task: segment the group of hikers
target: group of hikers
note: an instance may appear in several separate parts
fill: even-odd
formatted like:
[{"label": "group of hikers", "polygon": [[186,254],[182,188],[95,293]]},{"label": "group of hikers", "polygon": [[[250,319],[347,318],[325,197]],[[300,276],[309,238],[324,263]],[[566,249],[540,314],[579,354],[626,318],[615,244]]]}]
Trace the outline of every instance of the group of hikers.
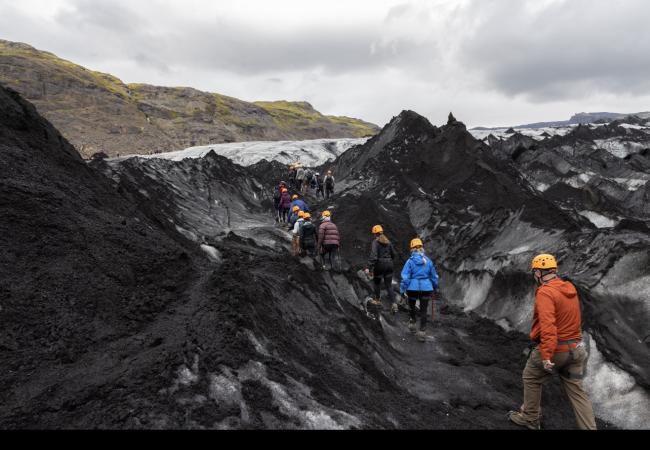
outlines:
[{"label": "group of hikers", "polygon": [[[551,379],[554,373],[558,373],[564,391],[572,405],[579,428],[593,430],[597,428],[592,405],[582,385],[588,354],[583,341],[580,302],[576,288],[573,283],[559,276],[557,261],[553,255],[543,254],[534,258],[531,265],[532,276],[537,285],[532,326],[530,334],[531,343],[525,368],[523,372],[524,400],[519,410],[508,412],[508,418],[512,423],[530,429],[540,429],[542,385]],[[325,270],[325,257],[329,255],[330,269],[334,268],[333,259],[340,264],[339,252],[341,244],[340,234],[332,219],[332,211],[326,210],[321,214],[319,227],[315,224],[308,204],[297,194],[290,196],[289,188],[299,186],[296,182],[288,186],[284,181],[276,188],[275,203],[279,223],[288,225],[293,234],[293,256],[321,256],[321,261]],[[410,242],[410,255],[401,272],[400,293],[408,303],[410,315],[408,329],[421,342],[426,342],[426,331],[429,305],[433,322],[434,304],[439,286],[439,278],[433,261],[426,255],[422,239],[416,238]],[[383,225],[375,225],[371,231],[374,238],[370,247],[370,254],[365,272],[373,281],[373,298],[368,304],[381,311],[381,288],[383,284],[390,302],[392,314],[396,314],[400,310],[392,286],[397,255],[395,248],[384,232]]]},{"label": "group of hikers", "polygon": [[[329,269],[333,270],[336,264],[340,270],[340,255],[341,237],[337,226],[332,220],[332,213],[326,209],[320,216],[320,225],[316,224],[310,207],[299,194],[290,194],[288,185],[283,181],[274,189],[274,203],[277,213],[276,221],[292,232],[292,256],[319,256],[323,269],[327,269],[326,261],[329,261]],[[417,338],[418,342],[425,342],[429,303],[433,302],[438,285],[438,276],[434,264],[425,254],[422,239],[416,238],[410,242],[411,255],[401,273],[400,293],[409,304],[410,316],[409,329]],[[368,306],[376,311],[381,309],[381,289],[382,283],[388,294],[393,314],[397,313],[399,308],[392,286],[395,262],[397,255],[393,245],[386,236],[382,225],[377,225],[371,230],[374,237],[365,273],[372,279],[374,287],[373,291],[374,295]],[[417,325],[418,312],[420,321],[419,329]]]},{"label": "group of hikers", "polygon": [[329,199],[333,193],[335,188],[335,179],[330,169],[324,177],[319,173],[307,168],[303,168],[300,163],[290,164],[288,177],[289,183],[288,188],[298,191],[303,195],[307,195],[313,189],[317,198]]}]

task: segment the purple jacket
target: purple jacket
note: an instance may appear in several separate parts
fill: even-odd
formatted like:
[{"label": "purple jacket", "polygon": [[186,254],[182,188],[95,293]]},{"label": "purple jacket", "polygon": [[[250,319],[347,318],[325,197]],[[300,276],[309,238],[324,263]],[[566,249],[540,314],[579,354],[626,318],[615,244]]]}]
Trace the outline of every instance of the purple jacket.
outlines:
[{"label": "purple jacket", "polygon": [[284,194],[283,192],[280,201],[279,207],[285,209],[289,209],[291,204],[291,197],[289,193],[285,192]]},{"label": "purple jacket", "polygon": [[318,243],[317,248],[319,248],[323,245],[331,244],[340,246],[340,237],[338,229],[336,225],[329,220],[325,220],[320,226],[319,230],[318,239]]}]

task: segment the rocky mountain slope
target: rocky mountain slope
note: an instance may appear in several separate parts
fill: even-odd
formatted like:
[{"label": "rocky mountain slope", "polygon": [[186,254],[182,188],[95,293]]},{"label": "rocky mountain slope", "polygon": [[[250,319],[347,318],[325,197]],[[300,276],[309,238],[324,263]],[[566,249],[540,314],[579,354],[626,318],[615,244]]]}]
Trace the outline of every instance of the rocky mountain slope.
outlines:
[{"label": "rocky mountain slope", "polygon": [[[642,339],[647,317],[643,305],[648,234],[626,230],[604,233],[580,215],[564,210],[537,192],[510,162],[495,157],[457,121],[438,129],[413,112],[404,112],[365,145],[350,149],[334,164],[339,182],[336,196],[326,203],[314,202],[315,211],[331,208],[343,234],[343,263],[341,272],[323,271],[309,258],[298,260],[289,256],[289,235],[273,224],[269,186],[286,167],[265,160],[245,169],[212,152],[203,158],[178,161],[136,158],[95,162],[86,167],[70,145],[19,96],[0,88],[0,206],[3,247],[8,249],[0,263],[2,349],[0,362],[6,369],[0,380],[0,428],[425,428],[509,428],[504,412],[519,406],[522,393],[520,352],[528,340],[523,332],[530,316],[532,287],[527,270],[530,256],[540,248],[558,253],[567,272],[575,276],[584,293],[586,326],[593,338],[588,386],[603,384],[609,389],[591,390],[600,419],[631,429],[647,422],[648,350]],[[370,320],[358,307],[370,289],[361,271],[370,243],[370,227],[381,221],[405,258],[407,241],[419,232],[442,273],[442,299],[436,307],[437,321],[422,346],[408,333],[406,314],[383,314],[380,324]],[[544,389],[544,427],[574,428],[573,415],[556,382]]]},{"label": "rocky mountain slope", "polygon": [[563,135],[559,134],[542,139],[536,139],[517,133],[507,138],[488,137],[489,149],[496,157],[513,162],[530,183],[547,198],[554,201],[564,209],[576,211],[589,219],[597,226],[603,228],[624,227],[646,230],[650,216],[650,120],[628,118],[600,126],[582,125],[573,128]]},{"label": "rocky mountain slope", "polygon": [[174,151],[188,147],[219,143],[264,140],[291,140],[333,138],[359,138],[375,134],[379,129],[374,125],[357,119],[322,115],[307,102],[265,102],[249,103],[230,97],[183,87],[160,87],[141,84],[126,84],[112,75],[92,71],[47,52],[37,50],[25,44],[0,40],[0,83],[16,90],[33,103],[44,116],[50,120],[77,149],[84,158],[101,151],[110,156]]},{"label": "rocky mountain slope", "polygon": [[[611,366],[590,366],[591,377],[587,382],[599,413],[622,425],[628,419],[627,426],[642,427],[650,407],[650,365],[647,298],[650,275],[645,261],[650,257],[650,235],[644,222],[639,220],[639,198],[632,196],[619,196],[617,206],[603,202],[603,213],[619,213],[624,219],[616,229],[603,231],[587,220],[581,210],[567,207],[568,196],[548,195],[530,185],[528,174],[551,173],[559,174],[554,164],[563,164],[557,154],[539,149],[530,152],[536,160],[529,165],[519,166],[493,148],[473,138],[462,123],[452,120],[442,128],[432,126],[425,118],[405,111],[365,145],[351,149],[338,159],[337,172],[344,180],[338,220],[350,242],[348,258],[362,262],[355,250],[361,247],[373,222],[389,224],[394,237],[404,245],[417,233],[427,241],[427,248],[442,272],[442,291],[451,303],[489,318],[507,329],[528,330],[532,316],[532,287],[528,269],[532,256],[548,251],[559,256],[564,273],[572,277],[580,288],[584,304],[585,329],[593,338],[594,354],[602,353]],[[619,375],[621,389],[606,388],[597,375],[608,371]],[[576,148],[574,177],[590,166]],[[599,137],[629,135],[623,130],[604,129]],[[614,170],[623,175],[624,158]],[[570,154],[569,142],[565,142],[562,155]],[[637,177],[638,173],[628,168],[627,176]]]}]

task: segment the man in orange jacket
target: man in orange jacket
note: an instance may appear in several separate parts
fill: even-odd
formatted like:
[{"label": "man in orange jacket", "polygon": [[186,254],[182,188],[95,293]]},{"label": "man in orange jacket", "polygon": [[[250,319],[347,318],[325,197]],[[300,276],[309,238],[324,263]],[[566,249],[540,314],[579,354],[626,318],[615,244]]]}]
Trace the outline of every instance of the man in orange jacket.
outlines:
[{"label": "man in orange jacket", "polygon": [[523,373],[524,401],[520,411],[511,411],[508,418],[515,424],[532,429],[540,429],[539,419],[542,385],[551,378],[555,369],[559,373],[561,382],[573,407],[579,429],[596,430],[596,425],[592,405],[582,385],[584,369],[588,355],[582,341],[580,303],[576,288],[572,283],[562,280],[557,274],[558,265],[554,256],[545,254],[535,257],[532,264],[533,275],[538,286],[535,297],[535,305],[533,323],[530,337],[537,345],[531,353]]}]

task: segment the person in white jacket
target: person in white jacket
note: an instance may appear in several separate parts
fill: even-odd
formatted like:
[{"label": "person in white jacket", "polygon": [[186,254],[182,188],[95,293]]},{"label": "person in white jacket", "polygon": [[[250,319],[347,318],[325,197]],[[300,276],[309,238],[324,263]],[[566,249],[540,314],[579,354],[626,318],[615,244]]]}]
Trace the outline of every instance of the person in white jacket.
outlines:
[{"label": "person in white jacket", "polygon": [[293,229],[293,233],[292,246],[293,256],[299,256],[300,252],[300,232],[303,225],[305,221],[304,216],[305,218],[305,213],[302,211],[298,211],[298,219],[295,224]]}]

